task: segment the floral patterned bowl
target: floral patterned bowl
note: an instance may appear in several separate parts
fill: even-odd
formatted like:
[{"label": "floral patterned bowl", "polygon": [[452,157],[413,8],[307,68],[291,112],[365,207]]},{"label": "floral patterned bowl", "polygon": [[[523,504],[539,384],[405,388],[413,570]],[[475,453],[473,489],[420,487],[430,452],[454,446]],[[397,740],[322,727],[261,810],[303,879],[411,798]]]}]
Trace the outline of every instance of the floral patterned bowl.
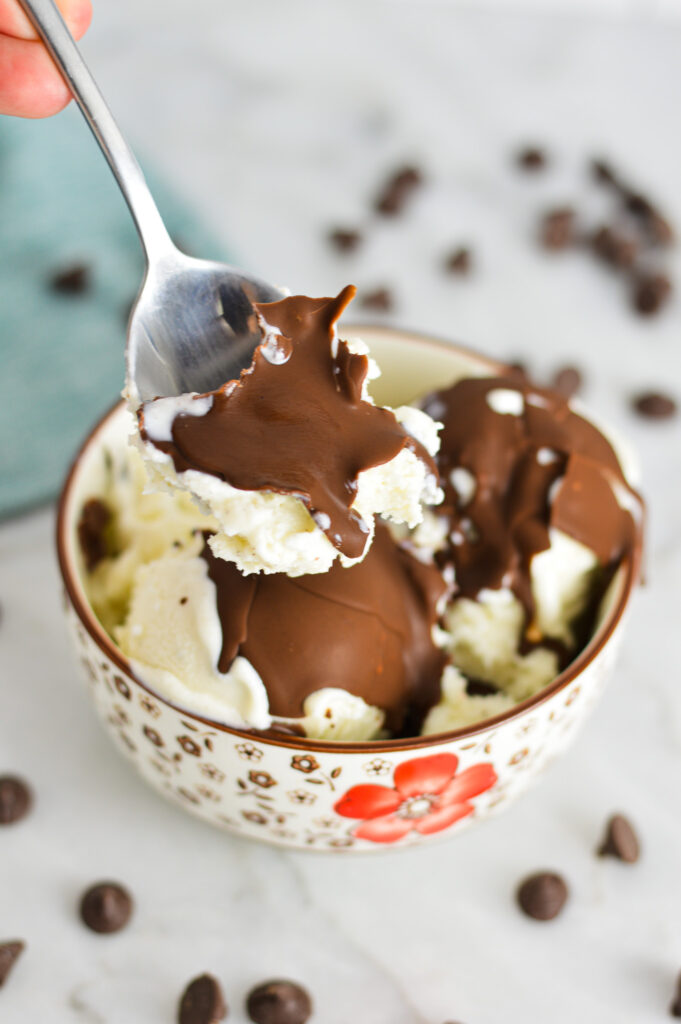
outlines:
[{"label": "floral patterned bowl", "polygon": [[[249,837],[286,847],[350,852],[426,843],[438,835],[457,832],[509,805],[569,743],[601,692],[612,667],[638,571],[640,552],[620,568],[608,592],[595,636],[573,664],[540,693],[503,714],[473,726],[437,736],[361,743],[319,742],[292,737],[264,738],[206,720],[168,703],[135,677],[128,662],[99,624],[88,603],[81,579],[82,564],[75,533],[81,506],[92,494],[93,467],[103,459],[103,448],[120,430],[120,404],[96,426],[78,455],[65,484],[59,506],[57,540],[66,616],[97,713],[120,751],[153,787],[204,820]],[[373,390],[378,401],[395,405],[466,375],[488,375],[499,371],[499,365],[451,344],[384,328],[362,327],[354,330],[368,342],[384,374]]]}]

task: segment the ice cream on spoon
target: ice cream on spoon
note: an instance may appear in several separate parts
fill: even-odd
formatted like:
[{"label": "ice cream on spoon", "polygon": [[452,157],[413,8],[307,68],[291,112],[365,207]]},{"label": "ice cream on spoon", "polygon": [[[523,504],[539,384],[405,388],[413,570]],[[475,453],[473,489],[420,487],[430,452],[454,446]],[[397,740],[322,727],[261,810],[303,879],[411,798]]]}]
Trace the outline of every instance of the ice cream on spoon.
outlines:
[{"label": "ice cream on spoon", "polygon": [[242,572],[284,572],[293,576],[327,571],[337,556],[345,567],[364,558],[371,544],[376,514],[414,528],[422,519],[422,503],[436,504],[441,498],[433,456],[438,448],[437,426],[424,412],[407,406],[392,410],[374,405],[367,384],[378,372],[362,342],[341,340],[335,324],[356,291],[349,285],[335,299],[293,296],[274,303],[254,305],[263,338],[248,369],[213,392],[162,398],[146,402],[136,410],[142,454],[153,479],[164,485],[188,491],[217,521],[220,529],[208,541],[214,554],[234,562]]}]

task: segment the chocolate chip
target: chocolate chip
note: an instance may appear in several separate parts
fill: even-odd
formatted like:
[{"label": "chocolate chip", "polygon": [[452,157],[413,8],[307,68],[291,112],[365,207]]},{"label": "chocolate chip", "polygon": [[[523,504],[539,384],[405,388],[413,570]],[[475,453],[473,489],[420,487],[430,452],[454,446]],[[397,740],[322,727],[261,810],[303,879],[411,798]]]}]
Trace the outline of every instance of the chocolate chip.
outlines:
[{"label": "chocolate chip", "polygon": [[568,888],[563,878],[557,874],[550,872],[540,872],[526,878],[517,891],[517,902],[525,914],[537,920],[546,921],[555,918],[561,911],[568,897]]},{"label": "chocolate chip", "polygon": [[640,851],[639,841],[632,825],[624,816],[618,814],[611,817],[607,823],[605,837],[597,852],[599,856],[612,856],[628,863],[634,863],[639,859]]},{"label": "chocolate chip", "polygon": [[256,1024],[305,1024],[312,1012],[312,1003],[309,995],[302,987],[293,982],[285,980],[273,980],[255,987],[247,997],[246,1008],[250,1019]]},{"label": "chocolate chip", "polygon": [[472,254],[470,249],[466,247],[459,247],[455,249],[446,257],[444,266],[448,272],[463,275],[468,274],[472,266]]},{"label": "chocolate chip", "polygon": [[655,244],[664,246],[671,244],[674,240],[674,231],[669,221],[655,209],[647,222],[647,230],[652,242]]},{"label": "chocolate chip", "polygon": [[634,240],[619,233],[607,226],[603,226],[595,232],[591,240],[593,252],[600,260],[616,268],[629,268],[634,264],[637,253],[637,246]]},{"label": "chocolate chip", "polygon": [[120,884],[113,882],[103,882],[92,886],[83,895],[80,906],[80,915],[84,924],[93,931],[102,934],[110,934],[121,930],[128,922],[132,913],[133,903],[130,895]]},{"label": "chocolate chip", "polygon": [[641,315],[652,315],[658,312],[668,300],[671,294],[671,281],[667,276],[661,273],[655,274],[643,274],[636,276],[633,285],[633,306]]},{"label": "chocolate chip", "polygon": [[647,418],[656,419],[667,419],[673,417],[677,411],[677,403],[673,398],[660,392],[645,392],[635,397],[632,401],[632,406],[637,413]]},{"label": "chocolate chip", "polygon": [[24,818],[30,810],[33,801],[31,789],[24,780],[17,776],[0,776],[0,825],[7,825],[12,824]]},{"label": "chocolate chip", "polygon": [[331,244],[337,249],[342,252],[350,252],[356,250],[362,240],[362,236],[359,231],[350,229],[343,229],[339,228],[329,231],[328,238]]},{"label": "chocolate chip", "polygon": [[643,229],[654,244],[661,245],[668,245],[674,240],[674,233],[670,223],[647,197],[641,194],[625,190],[623,194],[625,207],[632,216],[639,220]]},{"label": "chocolate chip", "polygon": [[386,287],[381,287],[370,292],[364,293],[360,298],[360,303],[364,308],[377,311],[388,311],[392,309],[394,304],[393,296],[390,290]]},{"label": "chocolate chip", "polygon": [[179,1024],[216,1024],[227,1017],[228,1008],[225,1002],[220,984],[214,977],[208,974],[204,974],[191,981],[186,988],[181,998],[178,1018]]},{"label": "chocolate chip", "polygon": [[545,214],[542,220],[540,228],[540,241],[545,248],[556,251],[566,248],[575,241],[575,211],[571,208],[567,207],[553,210]]},{"label": "chocolate chip", "polygon": [[524,170],[535,171],[543,169],[547,163],[547,155],[544,150],[536,146],[527,146],[519,150],[516,156],[516,162],[518,166]]},{"label": "chocolate chip", "polygon": [[654,212],[654,208],[652,204],[646,197],[639,193],[625,191],[624,196],[624,201],[625,207],[629,213],[636,217],[644,219],[651,217]]},{"label": "chocolate chip", "polygon": [[675,997],[670,1007],[670,1015],[673,1017],[681,1018],[681,974],[678,975],[677,984]]},{"label": "chocolate chip", "polygon": [[384,215],[392,216],[401,213],[414,189],[422,183],[423,177],[421,171],[413,166],[405,166],[396,171],[388,180],[379,194],[374,205],[376,211]]},{"label": "chocolate chip", "polygon": [[92,571],[107,554],[107,547],[105,537],[105,530],[111,519],[111,512],[108,506],[98,498],[93,498],[88,500],[82,508],[77,530],[80,548],[88,571]]},{"label": "chocolate chip", "polygon": [[599,183],[616,186],[618,184],[616,175],[611,165],[606,161],[599,158],[591,160],[591,171],[594,178]]},{"label": "chocolate chip", "polygon": [[25,943],[21,940],[13,940],[0,943],[0,987],[2,987],[19,957],[25,948]]},{"label": "chocolate chip", "polygon": [[565,366],[556,371],[551,381],[551,387],[565,398],[569,399],[581,389],[583,382],[582,372],[576,366]]},{"label": "chocolate chip", "polygon": [[83,263],[74,263],[57,271],[51,276],[49,283],[52,290],[64,294],[75,295],[84,293],[89,289],[91,276],[90,267]]}]

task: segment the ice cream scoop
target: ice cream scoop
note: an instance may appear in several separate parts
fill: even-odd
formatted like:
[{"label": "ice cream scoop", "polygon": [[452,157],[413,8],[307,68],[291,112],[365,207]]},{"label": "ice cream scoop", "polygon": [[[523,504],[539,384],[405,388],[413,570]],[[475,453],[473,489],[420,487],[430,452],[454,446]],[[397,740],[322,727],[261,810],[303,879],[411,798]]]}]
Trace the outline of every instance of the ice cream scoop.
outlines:
[{"label": "ice cream scoop", "polygon": [[432,552],[453,586],[453,596],[443,616],[441,641],[458,673],[444,677],[442,701],[432,709],[424,725],[427,732],[441,732],[458,724],[472,709],[466,694],[479,706],[474,711],[495,714],[506,703],[522,702],[546,685],[575,657],[591,636],[599,603],[618,566],[641,543],[643,501],[625,477],[615,450],[600,429],[573,410],[559,393],[520,382],[514,376],[463,379],[450,388],[428,396],[423,406],[443,421],[442,446],[437,458],[445,491],[444,503],[412,539]]},{"label": "ice cream scoop", "polygon": [[235,562],[242,571],[285,572],[292,576],[326,571],[338,555],[346,566],[364,557],[371,543],[375,514],[414,526],[422,519],[421,502],[436,503],[441,497],[433,455],[437,448],[437,426],[423,412],[408,407],[395,410],[374,405],[367,388],[368,378],[378,372],[362,343],[340,340],[336,328],[337,320],[354,295],[355,287],[347,286],[334,298],[288,297],[275,303],[255,305],[263,338],[249,367],[237,378],[208,393],[158,399],[143,404],[137,411],[142,452],[151,472],[164,484],[190,491],[218,521],[220,528],[210,541],[214,553]]},{"label": "ice cream scoop", "polygon": [[282,574],[244,576],[233,563],[215,557],[202,535],[182,549],[172,549],[159,559],[138,569],[133,583],[129,614],[115,636],[141,678],[175,702],[228,723],[263,729],[273,725],[305,734],[313,720],[315,734],[322,732],[332,738],[372,738],[384,728],[398,734],[407,724],[413,730],[438,697],[444,657],[431,635],[446,587],[435,565],[420,560],[396,544],[384,526],[378,526],[372,548],[362,562],[348,570],[336,564],[327,573],[292,579]]},{"label": "ice cream scoop", "polygon": [[511,377],[466,378],[445,391],[434,393],[423,402],[424,408],[443,422],[442,443],[437,458],[446,497],[438,512],[445,524],[439,561],[454,568],[457,593],[475,599],[482,591],[506,588],[522,603],[526,614],[526,637],[531,643],[538,613],[531,581],[532,559],[551,548],[551,533],[556,530],[591,551],[604,571],[618,565],[625,553],[632,550],[640,530],[643,513],[642,500],[625,477],[612,445],[597,427],[574,411],[560,394]]}]

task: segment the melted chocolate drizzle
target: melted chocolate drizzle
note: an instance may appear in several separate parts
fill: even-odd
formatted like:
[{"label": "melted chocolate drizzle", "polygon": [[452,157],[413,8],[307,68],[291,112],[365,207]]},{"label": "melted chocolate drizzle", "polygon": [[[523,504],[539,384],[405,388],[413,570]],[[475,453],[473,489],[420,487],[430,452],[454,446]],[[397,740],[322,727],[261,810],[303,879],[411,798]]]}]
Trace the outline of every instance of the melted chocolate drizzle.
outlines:
[{"label": "melted chocolate drizzle", "polygon": [[144,406],[139,413],[141,436],[172,457],[177,472],[193,469],[212,474],[241,490],[275,492],[299,497],[333,545],[349,558],[363,555],[369,527],[351,506],[356,496],[358,475],[364,470],[389,462],[405,448],[412,450],[437,475],[436,467],[426,450],[403,429],[392,412],[362,400],[362,387],[368,371],[368,357],[351,353],[345,342],[336,340],[334,325],[356,292],[353,286],[346,286],[336,298],[289,297],[275,303],[256,305],[264,340],[256,350],[252,364],[236,381],[230,381],[214,392],[210,410],[204,416],[177,415],[172,424],[172,442],[154,441],[144,429]]},{"label": "melted chocolate drizzle", "polygon": [[272,715],[290,718],[302,717],[304,700],[312,693],[328,686],[343,689],[386,711],[386,728],[399,733],[407,714],[420,720],[438,699],[445,656],[433,643],[431,632],[436,621],[438,603],[447,588],[436,566],[421,562],[393,541],[386,527],[379,523],[369,552],[363,562],[346,569],[335,563],[327,573],[293,578],[280,574],[243,576],[231,562],[215,557],[206,543],[202,554],[215,587],[223,641],[218,666],[221,672],[228,671],[237,654],[247,658],[265,682]]},{"label": "melted chocolate drizzle", "polygon": [[[591,549],[608,576],[626,554],[632,552],[640,538],[643,513],[643,499],[628,485],[612,446],[597,428],[570,409],[565,399],[555,391],[539,388],[515,376],[468,378],[443,391],[432,394],[422,403],[426,411],[444,423],[437,460],[446,497],[437,511],[448,518],[448,536],[445,550],[438,553],[439,564],[454,566],[458,595],[475,599],[482,589],[508,587],[523,604],[529,624],[535,611],[530,576],[530,559],[550,546],[549,528],[556,528]],[[495,411],[488,401],[491,392],[501,389],[522,394],[522,411],[517,415]],[[460,467],[470,472],[476,489],[466,501],[454,486],[450,473]]]}]

